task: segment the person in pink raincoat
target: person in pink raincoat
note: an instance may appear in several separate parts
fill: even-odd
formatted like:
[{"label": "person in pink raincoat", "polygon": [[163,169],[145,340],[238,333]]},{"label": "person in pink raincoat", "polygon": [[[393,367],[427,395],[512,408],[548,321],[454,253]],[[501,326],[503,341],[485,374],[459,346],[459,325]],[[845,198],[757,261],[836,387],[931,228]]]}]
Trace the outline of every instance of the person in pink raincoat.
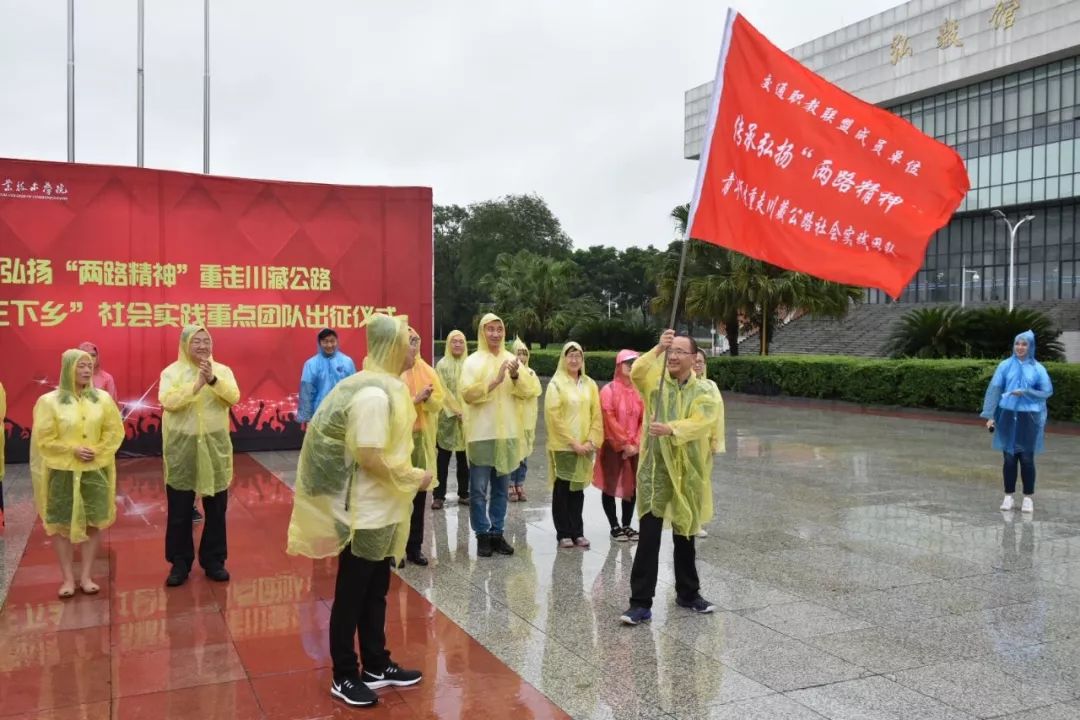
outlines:
[{"label": "person in pink raincoat", "polygon": [[116,384],[112,375],[104,370],[101,366],[100,358],[98,348],[93,342],[85,341],[78,346],[78,349],[85,351],[90,355],[94,362],[93,387],[99,390],[104,390],[116,403],[118,400],[118,396]]},{"label": "person in pink raincoat", "polygon": [[[644,408],[643,401],[630,379],[630,367],[640,354],[634,351],[624,349],[616,355],[615,378],[600,391],[600,399],[604,428],[604,440],[595,466],[593,485],[601,490],[603,507],[611,528],[610,532],[612,539],[621,542],[637,540],[638,533],[630,527],[635,507],[636,477]],[[621,525],[616,512],[616,498],[621,498]]]}]

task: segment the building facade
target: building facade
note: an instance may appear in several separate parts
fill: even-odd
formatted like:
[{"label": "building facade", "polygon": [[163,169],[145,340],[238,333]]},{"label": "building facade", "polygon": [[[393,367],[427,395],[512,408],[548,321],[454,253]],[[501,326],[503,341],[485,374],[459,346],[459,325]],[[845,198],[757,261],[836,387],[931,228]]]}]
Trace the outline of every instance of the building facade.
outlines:
[{"label": "building facade", "polygon": [[[927,134],[955,148],[966,161],[972,188],[949,224],[932,237],[923,266],[900,297],[905,302],[946,302],[1003,300],[1007,299],[1010,234],[1007,225],[992,211],[1001,210],[1013,223],[1030,214],[1034,218],[1020,226],[1015,243],[1016,301],[1080,299],[1080,0],[914,0],[795,48],[789,53],[809,68],[857,96],[900,115]],[[686,92],[684,157],[698,159],[705,134],[711,82]],[[869,302],[885,302],[884,293],[868,290]]]}]

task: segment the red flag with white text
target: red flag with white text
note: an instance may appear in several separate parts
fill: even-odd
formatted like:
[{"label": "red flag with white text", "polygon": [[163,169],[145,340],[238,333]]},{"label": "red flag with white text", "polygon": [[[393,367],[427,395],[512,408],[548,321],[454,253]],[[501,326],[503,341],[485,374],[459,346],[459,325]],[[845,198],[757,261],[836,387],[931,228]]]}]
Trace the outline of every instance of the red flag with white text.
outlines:
[{"label": "red flag with white text", "polygon": [[729,9],[690,217],[689,237],[720,245],[766,262],[828,280],[882,289],[896,298],[922,264],[931,235],[947,223],[969,189],[969,178],[961,157],[953,149],[929,137],[898,116],[856,98],[806,68],[771,43],[739,14]]}]

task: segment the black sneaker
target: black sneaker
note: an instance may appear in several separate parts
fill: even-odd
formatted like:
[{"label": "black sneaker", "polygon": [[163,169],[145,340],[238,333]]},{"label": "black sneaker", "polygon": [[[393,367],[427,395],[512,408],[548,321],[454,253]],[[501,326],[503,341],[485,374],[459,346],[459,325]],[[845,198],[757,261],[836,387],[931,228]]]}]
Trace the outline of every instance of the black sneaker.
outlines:
[{"label": "black sneaker", "polygon": [[639,532],[628,526],[622,528],[625,537],[627,541],[637,542],[639,538]]},{"label": "black sneaker", "polygon": [[716,608],[714,604],[710,603],[699,595],[696,595],[693,599],[687,600],[676,597],[676,604],[681,607],[690,609],[697,613],[706,614],[714,612]]},{"label": "black sneaker", "polygon": [[362,682],[371,690],[392,686],[399,687],[405,687],[418,684],[422,679],[422,672],[404,669],[392,662],[379,674],[364,670],[361,675]]},{"label": "black sneaker", "polygon": [[169,587],[177,587],[183,585],[187,580],[189,572],[188,568],[178,564],[174,564],[171,569],[166,581],[166,585]]},{"label": "black sneaker", "polygon": [[626,536],[624,528],[619,527],[615,527],[610,530],[610,535],[612,539],[618,542],[625,542],[630,539]]},{"label": "black sneaker", "polygon": [[198,523],[204,521],[204,516],[199,510],[197,506],[193,506],[192,519],[193,523]]},{"label": "black sneaker", "polygon": [[620,620],[624,625],[635,626],[652,619],[652,614],[650,609],[646,608],[632,606],[620,616]]},{"label": "black sneaker", "polygon": [[490,542],[492,550],[497,553],[503,555],[514,555],[515,550],[504,538],[502,534],[490,536]]},{"label": "black sneaker", "polygon": [[491,536],[485,534],[477,535],[477,554],[481,557],[492,557],[493,552]]},{"label": "black sneaker", "polygon": [[378,696],[364,683],[355,677],[332,680],[331,695],[340,699],[349,705],[359,707],[375,705],[378,701]]}]

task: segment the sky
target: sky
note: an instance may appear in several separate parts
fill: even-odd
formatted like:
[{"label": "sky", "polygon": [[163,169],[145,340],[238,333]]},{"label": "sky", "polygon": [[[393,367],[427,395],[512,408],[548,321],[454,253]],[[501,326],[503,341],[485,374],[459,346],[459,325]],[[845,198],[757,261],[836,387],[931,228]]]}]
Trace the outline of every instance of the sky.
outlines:
[{"label": "sky", "polygon": [[[431,186],[437,204],[466,204],[518,193],[536,193],[546,200],[577,247],[666,245],[674,235],[669,210],[690,200],[697,162],[682,159],[684,91],[713,78],[727,4],[703,0],[620,2],[590,0],[211,0],[211,172],[222,175],[338,184]],[[0,0],[0,157],[66,160],[66,2],[62,0]],[[75,0],[76,161],[133,166],[136,161],[137,0]],[[196,172],[202,170],[203,2],[146,0],[146,167]],[[738,0],[732,5],[777,45],[788,49],[899,4],[896,0]]]}]

